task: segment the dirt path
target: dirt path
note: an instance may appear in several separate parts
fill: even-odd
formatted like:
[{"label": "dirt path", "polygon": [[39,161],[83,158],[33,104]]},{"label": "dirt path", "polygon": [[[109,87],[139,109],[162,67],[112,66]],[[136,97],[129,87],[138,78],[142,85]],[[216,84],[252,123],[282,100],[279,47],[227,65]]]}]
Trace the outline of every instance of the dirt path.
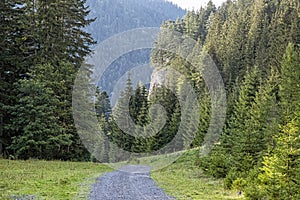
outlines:
[{"label": "dirt path", "polygon": [[170,200],[175,198],[167,196],[164,191],[157,187],[154,181],[149,177],[150,167],[145,166],[131,165],[127,165],[116,171],[108,173],[101,177],[97,179],[96,183],[92,186],[91,191],[89,197],[90,200]]}]

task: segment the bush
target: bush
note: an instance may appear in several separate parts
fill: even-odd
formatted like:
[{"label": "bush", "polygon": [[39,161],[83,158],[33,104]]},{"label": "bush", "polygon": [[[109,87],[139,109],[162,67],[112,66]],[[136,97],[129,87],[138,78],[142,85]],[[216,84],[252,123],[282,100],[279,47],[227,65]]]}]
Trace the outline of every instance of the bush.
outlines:
[{"label": "bush", "polygon": [[236,168],[233,168],[233,170],[232,168],[226,176],[224,180],[224,185],[225,189],[232,189],[232,185],[234,181],[238,179],[240,176],[238,172],[237,173]]},{"label": "bush", "polygon": [[200,166],[203,171],[205,171],[205,173],[216,178],[225,178],[229,171],[232,166],[232,161],[231,157],[222,153],[218,152],[215,152],[210,155],[201,159],[199,163]]},{"label": "bush", "polygon": [[260,172],[259,167],[256,167],[250,171],[247,177],[246,181],[247,185],[245,187],[244,192],[246,199],[257,200],[259,200],[264,199],[265,195],[263,192],[265,191],[259,186],[260,184],[259,179],[258,181],[258,176]]},{"label": "bush", "polygon": [[247,181],[243,178],[239,178],[235,179],[232,183],[231,188],[238,191],[244,191],[245,188],[247,184]]},{"label": "bush", "polygon": [[265,195],[264,196],[263,191],[257,184],[253,183],[248,183],[247,188],[246,186],[244,193],[245,191],[245,195],[246,199],[257,200],[259,200],[264,199]]}]

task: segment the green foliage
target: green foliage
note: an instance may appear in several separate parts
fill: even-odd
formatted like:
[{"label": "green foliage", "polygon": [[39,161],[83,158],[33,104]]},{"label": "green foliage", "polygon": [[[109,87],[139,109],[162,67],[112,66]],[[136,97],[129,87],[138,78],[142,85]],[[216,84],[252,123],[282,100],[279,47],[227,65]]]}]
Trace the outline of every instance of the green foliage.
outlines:
[{"label": "green foliage", "polygon": [[[251,115],[252,104],[255,98],[259,85],[259,71],[257,67],[250,72],[245,76],[244,80],[240,86],[239,95],[233,109],[233,114],[232,114],[224,135],[222,136],[221,141],[220,147],[213,150],[212,157],[215,162],[211,162],[212,167],[214,172],[209,174],[225,177],[227,173],[231,173],[228,171],[229,167],[234,167],[233,171],[247,171],[255,164],[254,157],[260,151],[253,149],[253,145],[259,144],[263,145],[261,141],[256,137],[251,134],[253,134],[252,129],[247,131],[246,127],[252,123],[246,124],[246,121],[250,119]],[[220,173],[215,163],[216,162],[218,167],[220,161],[217,159],[224,160],[228,161],[223,163],[232,162],[228,167],[222,166],[221,169],[224,168],[224,171]],[[232,183],[231,177],[229,182]]]},{"label": "green foliage", "polygon": [[258,179],[257,178],[260,172],[261,172],[259,166],[257,166],[252,169],[251,169],[247,175],[246,181],[247,183],[242,189],[241,187],[241,191],[244,191],[244,195],[246,199],[248,199],[259,200],[264,198],[264,192],[265,192],[260,185],[260,183]]},{"label": "green foliage", "polygon": [[[46,1],[23,1],[1,1],[0,7],[1,12],[0,16],[2,24],[0,31],[1,40],[0,45],[1,52],[0,61],[1,68],[0,72],[1,94],[0,107],[1,111],[0,120],[0,154],[6,157],[17,152],[23,151],[23,157],[43,157],[49,159],[59,152],[55,157],[63,159],[84,159],[85,154],[74,127],[71,110],[71,92],[76,71],[80,66],[85,56],[91,52],[90,47],[94,42],[90,35],[82,29],[93,21],[85,19],[89,12],[84,4],[85,0],[77,0],[70,2],[60,0]],[[31,151],[37,150],[37,155],[24,155],[24,152],[35,145],[39,145]],[[49,148],[51,142],[53,146],[53,153],[41,153],[41,146]],[[41,144],[37,144],[33,137],[40,137]],[[43,134],[48,136],[41,140]],[[11,150],[7,147],[12,145]]]},{"label": "green foliage", "polygon": [[113,35],[136,28],[149,27],[156,27],[160,26],[163,21],[171,19],[175,20],[178,17],[182,17],[185,13],[185,11],[172,3],[173,2],[156,1],[146,0],[142,2],[138,0],[116,1],[115,2],[107,0],[91,0],[87,1],[87,5],[96,12],[91,12],[89,16],[92,18],[96,18],[95,22],[87,28],[89,32],[93,34],[93,36],[96,40],[99,43],[103,41]]},{"label": "green foliage", "polygon": [[16,101],[16,95],[14,91],[14,83],[28,70],[28,66],[24,64],[23,56],[28,56],[28,54],[20,50],[23,41],[23,37],[22,32],[16,31],[21,26],[21,22],[24,16],[24,8],[14,9],[16,2],[14,1],[1,1],[0,6],[0,18],[1,22],[0,33],[0,77],[0,142],[0,155],[8,156],[9,154],[7,147],[11,142],[11,138],[16,135],[10,128],[11,120],[12,116],[9,107],[13,105]]},{"label": "green foliage", "polygon": [[97,117],[100,118],[104,116],[107,119],[111,113],[111,107],[109,97],[105,91],[100,93],[99,89],[97,87],[96,94],[95,111],[96,111]]},{"label": "green foliage", "polygon": [[200,159],[199,165],[204,172],[213,177],[220,178],[225,178],[228,173],[232,167],[233,165],[233,159],[225,153],[225,152],[220,146],[216,146],[213,150],[208,156],[201,158]]},{"label": "green foliage", "polygon": [[290,43],[287,47],[286,50],[281,66],[281,78],[279,86],[279,94],[281,102],[282,116],[283,120],[288,122],[292,119],[293,119],[295,111],[299,110],[300,84],[299,86],[300,78],[300,72],[299,68],[300,58],[300,52],[299,48]]},{"label": "green foliage", "polygon": [[[74,78],[75,70],[71,64],[60,63],[60,68],[53,67],[52,65],[39,65],[28,74],[28,78],[19,81],[15,88],[17,88],[18,100],[15,105],[10,107],[11,112],[13,116],[11,130],[19,134],[12,138],[12,142],[9,148],[14,152],[15,156],[22,159],[30,158],[57,159],[83,159],[84,154],[77,151],[82,148],[78,142],[79,138],[76,134],[71,111],[71,89]],[[77,155],[71,155],[76,151]]]},{"label": "green foliage", "polygon": [[226,176],[224,180],[224,187],[227,189],[232,189],[232,185],[235,180],[239,179],[240,175],[239,171],[238,173],[237,170],[238,169],[234,168],[230,170],[229,171]]},{"label": "green foliage", "polygon": [[265,157],[263,162],[264,166],[262,168],[263,173],[259,177],[259,178],[263,185],[263,189],[266,190],[266,195],[267,199],[298,199],[300,196],[299,190],[300,192],[299,184],[300,178],[299,174],[300,170],[299,165],[300,161],[299,156],[299,151],[300,147],[299,144],[300,140],[299,135],[299,122],[292,121],[283,127],[281,132],[276,139],[277,143],[277,147],[271,155]]},{"label": "green foliage", "polygon": [[[134,90],[129,76],[126,87],[117,103],[112,117],[108,96],[110,91],[97,93],[95,97],[95,110],[104,135],[92,139],[97,139],[92,157],[84,149],[74,126],[71,112],[72,88],[75,75],[85,56],[91,52],[90,45],[94,44],[93,39],[83,29],[93,21],[85,19],[89,13],[84,0],[66,1],[62,0],[40,1],[20,1],[0,1],[0,26],[0,85],[0,155],[22,158],[65,159],[83,160],[101,156],[105,162],[110,161],[116,162],[127,157],[118,158],[117,147],[137,153],[146,153],[160,149],[172,140],[181,125],[187,130],[171,151],[176,151],[182,147],[196,147],[201,145],[209,127],[211,111],[210,96],[200,72],[191,64],[196,63],[203,67],[203,55],[207,51],[218,67],[224,80],[228,98],[227,102],[228,108],[226,126],[217,145],[206,158],[191,158],[206,174],[219,178],[225,178],[224,183],[225,187],[245,192],[245,197],[249,199],[299,199],[300,172],[299,149],[300,106],[299,33],[299,2],[295,0],[278,1],[248,0],[227,1],[217,9],[210,0],[206,7],[196,12],[189,12],[181,19],[164,22],[151,55],[151,62],[157,69],[172,68],[186,77],[186,82],[194,87],[199,102],[200,124],[196,124],[191,111],[195,105],[194,101],[179,103],[176,95],[188,95],[182,88],[185,80],[168,73],[166,83],[170,89],[157,85],[153,88],[150,97],[145,86],[139,85]],[[159,10],[163,13],[170,8],[173,14],[179,10],[168,3],[158,5],[156,1],[147,2],[158,9],[153,10],[137,9],[143,5],[135,0],[129,2],[147,18],[142,20],[129,10],[119,4],[105,0],[89,2],[90,5],[106,10],[111,7],[112,12],[100,12],[94,27],[98,28],[98,24],[112,24],[108,26],[101,26],[106,33],[97,35],[97,40],[102,41],[110,34],[151,23],[161,23],[152,20]],[[184,166],[184,162],[176,163],[184,168],[163,169],[171,174],[161,179],[173,187],[173,180],[180,180],[175,189],[181,188],[187,194],[175,193],[180,198],[200,198],[199,188],[186,192],[185,180],[201,181],[203,174],[195,177],[189,173],[200,171],[193,166]],[[137,60],[132,54],[123,56],[113,65],[119,65],[118,72],[107,71],[109,80],[125,71]],[[191,63],[170,52],[163,51],[160,47],[171,48],[178,53],[182,53],[182,48],[191,50],[185,53]],[[188,36],[197,41],[194,45],[182,46]],[[137,54],[144,60],[149,60],[149,51],[141,52]],[[197,134],[191,146],[183,141],[191,138],[191,133]],[[184,35],[180,38],[175,38],[171,31],[178,31]],[[166,113],[160,113],[154,104],[161,104]],[[92,112],[83,110],[79,115],[89,116]],[[132,27],[122,21],[135,21]],[[149,138],[133,137],[126,132]],[[69,180],[60,180],[60,184],[67,185]],[[125,131],[119,128],[119,121],[125,127]],[[165,121],[165,125],[158,130],[160,123]],[[152,122],[155,128],[148,126]],[[95,18],[95,12],[90,15]],[[106,87],[111,90],[111,84]],[[187,118],[180,120],[183,115]]]},{"label": "green foliage", "polygon": [[242,191],[247,184],[246,180],[242,178],[238,178],[232,182],[232,187],[231,185],[232,189],[233,189],[237,191]]},{"label": "green foliage", "polygon": [[45,159],[55,158],[60,150],[61,146],[65,145],[68,146],[70,142],[70,135],[62,134],[63,132],[62,128],[58,124],[58,118],[56,114],[57,109],[58,99],[54,97],[54,92],[49,88],[47,88],[41,81],[27,80],[21,80],[18,87],[20,89],[16,106],[12,109],[16,111],[15,113],[13,126],[19,134],[12,138],[12,143],[9,149],[13,150],[14,154],[17,158],[47,158]]},{"label": "green foliage", "polygon": [[[191,48],[188,58],[196,63],[201,63],[201,57],[197,56],[195,52],[207,51],[220,69],[228,93],[226,126],[218,144],[207,157],[195,160],[197,163],[208,175],[225,178],[225,187],[247,192],[245,196],[250,199],[274,198],[283,199],[298,199],[297,192],[293,195],[287,191],[286,194],[279,194],[281,186],[283,193],[287,185],[277,183],[277,194],[274,193],[272,197],[268,197],[269,186],[265,186],[258,178],[265,167],[280,161],[282,164],[290,159],[288,155],[284,158],[284,144],[280,150],[280,142],[276,138],[277,133],[288,132],[295,130],[291,127],[281,130],[293,121],[293,127],[298,126],[295,117],[299,109],[299,55],[298,51],[299,47],[299,3],[294,0],[278,2],[274,1],[261,1],[241,0],[239,1],[226,1],[219,9],[215,10],[210,6],[204,9],[200,9],[198,13],[188,12],[182,20],[164,22],[162,26],[162,32],[157,41],[157,46],[162,46],[168,48],[181,44],[183,39],[173,38],[170,32],[174,30],[181,32],[184,37],[190,37],[197,40],[197,44]],[[174,68],[186,76],[197,92],[198,98],[203,100],[200,104],[201,125],[197,131],[197,136],[193,144],[194,146],[201,145],[201,140],[205,134],[209,123],[210,107],[204,81],[191,64],[184,61],[174,54],[160,50],[153,50],[151,60],[154,66],[161,68]],[[266,164],[264,160],[273,155],[277,155],[279,159]],[[180,80],[176,80],[172,83],[175,88],[180,88]],[[298,171],[298,161],[293,161],[293,170]],[[292,152],[298,152],[299,148],[295,143]],[[296,190],[297,181],[293,184],[288,185]],[[295,153],[292,157],[297,160],[299,156]],[[296,132],[293,139],[297,141]],[[181,52],[179,47],[175,52]],[[171,74],[169,79],[174,80]],[[289,149],[286,144],[285,149]]]},{"label": "green foliage", "polygon": [[300,195],[299,191],[300,173],[300,134],[299,129],[300,125],[299,104],[300,95],[298,70],[299,62],[299,50],[295,49],[292,44],[289,44],[281,66],[281,80],[279,86],[279,92],[281,107],[282,124],[279,131],[274,134],[272,138],[276,141],[276,146],[271,146],[269,154],[264,157],[263,164],[261,168],[261,172],[258,176],[263,193],[266,199],[299,199]]}]

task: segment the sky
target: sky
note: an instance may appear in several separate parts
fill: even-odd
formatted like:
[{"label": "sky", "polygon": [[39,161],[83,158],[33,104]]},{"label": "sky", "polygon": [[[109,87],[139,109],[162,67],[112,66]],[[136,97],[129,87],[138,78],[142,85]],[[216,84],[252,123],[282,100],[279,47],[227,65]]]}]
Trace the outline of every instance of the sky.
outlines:
[{"label": "sky", "polygon": [[[168,0],[166,1],[170,1],[185,9],[191,10],[195,9],[193,10],[198,10],[201,6],[204,7],[205,7],[205,6],[209,0]],[[225,0],[212,0],[213,2],[217,7],[221,5]]]}]

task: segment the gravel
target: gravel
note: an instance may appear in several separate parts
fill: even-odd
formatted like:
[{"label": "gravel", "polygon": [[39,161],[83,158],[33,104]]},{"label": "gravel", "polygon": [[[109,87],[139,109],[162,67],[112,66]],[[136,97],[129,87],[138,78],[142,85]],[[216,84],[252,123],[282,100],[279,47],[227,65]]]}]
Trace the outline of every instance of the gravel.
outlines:
[{"label": "gravel", "polygon": [[174,198],[166,195],[162,189],[158,188],[153,180],[149,177],[150,167],[146,166],[136,165],[126,165],[118,170],[110,173],[107,173],[101,177],[97,179],[96,183],[92,186],[91,191],[89,196],[89,200],[174,200]]},{"label": "gravel", "polygon": [[11,199],[16,200],[34,200],[35,198],[35,196],[33,195],[24,195],[20,196],[12,196]]}]

